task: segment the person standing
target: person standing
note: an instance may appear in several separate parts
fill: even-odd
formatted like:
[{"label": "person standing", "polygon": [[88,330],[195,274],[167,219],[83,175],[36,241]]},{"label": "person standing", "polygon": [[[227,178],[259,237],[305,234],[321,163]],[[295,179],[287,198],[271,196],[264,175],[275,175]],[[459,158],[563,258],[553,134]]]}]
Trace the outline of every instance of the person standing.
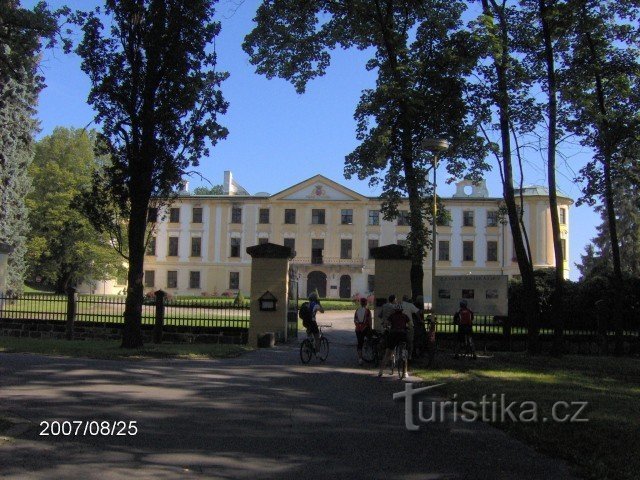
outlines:
[{"label": "person standing", "polygon": [[[384,358],[381,362],[378,377],[382,377],[383,372],[390,360],[395,348],[398,344],[407,340],[407,330],[410,319],[402,312],[402,305],[396,304],[393,314],[387,319],[390,327]],[[403,378],[409,373],[404,371]]]},{"label": "person standing", "polygon": [[454,315],[454,323],[457,323],[458,327],[458,341],[455,348],[454,355],[456,359],[459,357],[459,348],[463,347],[463,353],[466,352],[467,346],[469,347],[473,359],[477,359],[474,343],[472,338],[474,314],[467,306],[467,302],[463,300],[460,303],[460,308]]},{"label": "person standing", "polygon": [[414,341],[414,326],[418,316],[419,310],[411,301],[410,297],[407,295],[403,295],[401,304],[403,313],[409,318],[407,333],[407,345],[409,353],[410,359],[412,356]]},{"label": "person standing", "polygon": [[367,298],[364,297],[360,299],[360,307],[355,310],[354,317],[355,332],[357,339],[357,348],[358,364],[363,365],[362,352],[365,337],[371,333],[372,319],[371,312],[367,307]]}]

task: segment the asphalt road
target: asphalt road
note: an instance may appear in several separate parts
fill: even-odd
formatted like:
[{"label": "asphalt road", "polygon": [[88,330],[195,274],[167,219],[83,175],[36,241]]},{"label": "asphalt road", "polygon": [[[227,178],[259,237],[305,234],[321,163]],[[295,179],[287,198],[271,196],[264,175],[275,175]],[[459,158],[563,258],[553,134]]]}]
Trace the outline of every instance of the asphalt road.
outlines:
[{"label": "asphalt road", "polygon": [[[19,354],[0,354],[0,416],[24,419],[14,438],[0,438],[0,477],[8,479],[171,479],[177,478],[264,479],[540,479],[549,480],[574,478],[564,463],[541,455],[484,423],[447,422],[423,424],[418,432],[409,432],[405,427],[404,401],[393,401],[392,394],[404,389],[404,383],[390,377],[378,379],[375,370],[356,366],[354,337],[349,312],[326,314],[322,321],[334,324],[327,334],[332,347],[325,365],[314,359],[309,365],[301,365],[296,345],[256,351],[234,359],[191,361],[176,360],[106,361]],[[80,431],[88,421],[136,421],[137,435],[101,435],[41,436],[40,421],[80,421]]]}]

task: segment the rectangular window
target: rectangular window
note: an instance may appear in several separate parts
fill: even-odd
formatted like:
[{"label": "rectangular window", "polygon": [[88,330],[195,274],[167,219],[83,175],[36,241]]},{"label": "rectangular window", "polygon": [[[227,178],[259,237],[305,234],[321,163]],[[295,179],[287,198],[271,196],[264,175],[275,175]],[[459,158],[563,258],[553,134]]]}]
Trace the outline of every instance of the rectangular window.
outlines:
[{"label": "rectangular window", "polygon": [[312,209],[312,224],[325,224],[325,210],[323,209]]},{"label": "rectangular window", "polygon": [[260,245],[264,244],[269,243],[269,239],[266,237],[260,237],[262,238],[258,238],[258,244]]},{"label": "rectangular window", "polygon": [[192,223],[202,223],[203,214],[203,210],[202,207],[194,207],[192,210]]},{"label": "rectangular window", "polygon": [[189,288],[192,289],[200,289],[200,271],[190,271],[189,276]]},{"label": "rectangular window", "polygon": [[498,260],[498,242],[496,241],[487,241],[487,261],[492,262],[497,262]]},{"label": "rectangular window", "polygon": [[449,261],[450,259],[450,242],[445,240],[442,240],[438,241],[438,260],[441,261]]},{"label": "rectangular window", "polygon": [[566,225],[566,209],[564,208],[560,208],[559,211],[559,223],[562,225]]},{"label": "rectangular window", "polygon": [[241,239],[239,238],[235,237],[230,239],[230,257],[240,257],[240,255]]},{"label": "rectangular window", "polygon": [[488,211],[487,214],[487,227],[497,227],[498,225],[498,211]]},{"label": "rectangular window", "polygon": [[167,288],[177,288],[178,284],[177,271],[168,271],[167,274]]},{"label": "rectangular window", "polygon": [[472,211],[463,211],[463,226],[466,227],[473,227],[474,225],[474,212]]},{"label": "rectangular window", "polygon": [[451,297],[451,295],[450,290],[446,289],[439,289],[438,292],[438,298],[445,299],[450,299]]},{"label": "rectangular window", "polygon": [[231,216],[231,223],[235,224],[239,224],[242,223],[242,208],[240,207],[232,207]]},{"label": "rectangular window", "polygon": [[177,237],[169,237],[168,248],[168,256],[178,256],[178,242],[179,238]]},{"label": "rectangular window", "polygon": [[409,224],[409,211],[405,210],[400,210],[397,219],[397,225],[400,226],[408,226]]},{"label": "rectangular window", "polygon": [[284,238],[283,243],[285,247],[289,247],[293,253],[294,251],[295,253],[295,238]]},{"label": "rectangular window", "polygon": [[295,224],[296,222],[296,209],[285,209],[284,219],[284,223],[287,224]]},{"label": "rectangular window", "polygon": [[499,298],[499,294],[497,289],[487,289],[485,293],[485,298],[488,299],[497,299]]},{"label": "rectangular window", "polygon": [[147,246],[146,253],[146,255],[151,256],[155,256],[156,254],[156,237],[151,237]]},{"label": "rectangular window", "polygon": [[351,259],[352,257],[352,240],[350,239],[341,239],[341,259]]},{"label": "rectangular window", "polygon": [[373,292],[374,291],[375,283],[375,276],[373,275],[368,275],[367,278],[367,287],[369,292]]},{"label": "rectangular window", "polygon": [[157,221],[158,213],[158,209],[154,207],[152,207],[148,209],[147,216],[147,222],[150,223],[156,223]]},{"label": "rectangular window", "polygon": [[369,210],[368,213],[368,224],[376,226],[380,224],[380,211],[378,210]]},{"label": "rectangular window", "polygon": [[474,242],[472,241],[463,241],[463,261],[473,261],[474,259]]},{"label": "rectangular window", "polygon": [[179,223],[180,221],[180,208],[170,208],[169,222],[172,223]]},{"label": "rectangular window", "polygon": [[474,289],[463,289],[462,292],[462,298],[465,299],[474,299],[475,294]]},{"label": "rectangular window", "polygon": [[270,210],[267,208],[263,208],[259,209],[259,223],[262,224],[269,224],[270,222]]},{"label": "rectangular window", "polygon": [[202,240],[201,237],[192,237],[191,240],[191,257],[200,257],[201,255],[201,244]]},{"label": "rectangular window", "polygon": [[379,245],[379,240],[377,239],[369,239],[368,242],[368,257],[369,259],[373,258],[371,254],[371,250],[374,248],[377,248]]},{"label": "rectangular window", "polygon": [[324,239],[312,239],[312,251],[311,264],[323,264],[323,259]]},{"label": "rectangular window", "polygon": [[229,289],[234,290],[238,290],[239,288],[239,272],[230,272],[229,275]]},{"label": "rectangular window", "polygon": [[351,209],[342,209],[341,212],[341,224],[353,224],[353,210]]},{"label": "rectangular window", "polygon": [[152,288],[155,287],[155,271],[151,270],[145,270],[144,275],[144,286],[148,288]]}]

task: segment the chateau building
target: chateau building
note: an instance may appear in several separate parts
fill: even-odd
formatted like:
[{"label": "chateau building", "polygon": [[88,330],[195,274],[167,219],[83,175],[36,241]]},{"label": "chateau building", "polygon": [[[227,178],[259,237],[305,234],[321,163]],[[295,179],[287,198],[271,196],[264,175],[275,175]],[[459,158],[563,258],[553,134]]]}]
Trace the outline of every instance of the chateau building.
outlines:
[{"label": "chateau building", "polygon": [[[157,225],[145,259],[144,291],[162,289],[174,295],[219,295],[225,292],[249,294],[251,257],[245,252],[247,247],[266,242],[290,246],[296,253],[291,266],[299,281],[300,295],[317,289],[321,297],[347,298],[357,294],[365,295],[375,290],[374,261],[368,252],[374,247],[405,242],[408,232],[408,203],[400,207],[401,215],[394,221],[385,221],[380,212],[381,199],[363,195],[321,175],[317,175],[273,195],[263,192],[251,195],[233,179],[231,172],[225,172],[223,195],[191,195],[186,189],[181,191],[176,202],[165,212],[160,212]],[[490,196],[484,183],[477,185],[463,180],[452,197],[442,199],[451,221],[437,227],[437,275],[483,274],[505,274],[511,277],[519,274],[509,227],[498,214],[502,198]],[[535,268],[553,267],[555,263],[547,191],[544,187],[532,186],[523,188],[524,207],[523,212]],[[559,211],[565,259],[569,252],[569,209],[573,202],[567,196],[559,196]],[[424,300],[431,299],[431,251],[424,259]],[[569,275],[568,262],[564,263],[565,278]]]}]

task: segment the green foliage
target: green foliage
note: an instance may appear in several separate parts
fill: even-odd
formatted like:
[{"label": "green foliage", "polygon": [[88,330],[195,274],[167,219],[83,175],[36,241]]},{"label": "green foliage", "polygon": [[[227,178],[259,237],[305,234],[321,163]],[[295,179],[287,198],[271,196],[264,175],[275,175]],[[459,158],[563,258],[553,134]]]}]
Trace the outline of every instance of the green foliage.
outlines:
[{"label": "green foliage", "polygon": [[210,188],[204,187],[205,186],[196,187],[193,192],[194,195],[222,195],[223,193],[223,185],[214,185]]}]

